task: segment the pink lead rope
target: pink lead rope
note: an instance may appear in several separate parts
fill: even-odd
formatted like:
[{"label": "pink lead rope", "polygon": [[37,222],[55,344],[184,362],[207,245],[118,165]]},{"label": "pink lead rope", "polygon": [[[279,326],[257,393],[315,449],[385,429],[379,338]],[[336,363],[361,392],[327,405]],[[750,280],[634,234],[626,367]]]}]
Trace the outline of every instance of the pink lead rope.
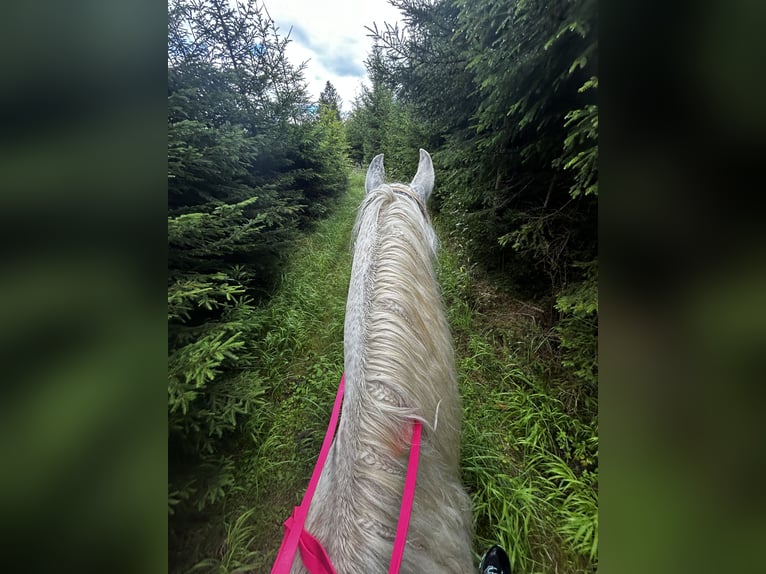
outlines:
[{"label": "pink lead rope", "polygon": [[[344,390],[345,373],[341,378],[327,431],[310,481],[300,506],[295,507],[292,514],[284,523],[285,532],[281,546],[270,574],[289,574],[296,551],[300,549],[302,561],[310,574],[338,574],[322,544],[304,529],[305,522],[310,504],[317,486],[337,428]],[[412,440],[403,496],[389,570],[389,574],[398,574],[405,546],[414,497],[419,459],[422,426],[420,421],[414,421]]]},{"label": "pink lead rope", "polygon": [[403,496],[389,570],[389,574],[398,574],[401,563],[406,541],[410,517],[414,498],[416,483],[419,458],[421,433],[421,421],[415,421],[413,427],[412,440]]}]

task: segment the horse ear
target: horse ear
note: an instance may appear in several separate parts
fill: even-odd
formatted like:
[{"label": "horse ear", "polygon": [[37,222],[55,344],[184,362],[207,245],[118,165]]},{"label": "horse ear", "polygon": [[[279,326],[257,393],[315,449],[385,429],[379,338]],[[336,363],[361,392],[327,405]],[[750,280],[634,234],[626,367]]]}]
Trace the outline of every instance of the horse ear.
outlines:
[{"label": "horse ear", "polygon": [[418,169],[412,181],[410,186],[419,196],[424,204],[432,192],[435,180],[435,176],[431,157],[427,151],[421,148],[420,153]]},{"label": "horse ear", "polygon": [[368,168],[365,181],[365,186],[366,194],[377,188],[384,183],[385,171],[383,162],[384,154],[379,154],[373,158]]}]

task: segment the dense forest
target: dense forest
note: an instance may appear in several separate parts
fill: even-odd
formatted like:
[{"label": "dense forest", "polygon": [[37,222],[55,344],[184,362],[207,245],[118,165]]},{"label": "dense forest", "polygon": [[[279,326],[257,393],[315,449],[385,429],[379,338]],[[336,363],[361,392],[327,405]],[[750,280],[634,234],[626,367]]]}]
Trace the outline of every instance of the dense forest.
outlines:
[{"label": "dense forest", "polygon": [[[343,127],[331,105],[313,106],[306,93],[300,69],[293,68],[284,55],[286,42],[256,2],[251,1],[235,10],[224,0],[189,2],[173,1],[169,5],[168,70],[168,223],[169,418],[171,457],[193,454],[218,466],[216,443],[226,431],[236,429],[239,417],[247,415],[263,388],[246,367],[258,360],[252,346],[256,336],[253,308],[273,286],[292,240],[325,214],[329,200],[346,190],[347,171]],[[178,490],[181,497],[190,491]]]},{"label": "dense forest", "polygon": [[[383,152],[389,177],[406,180],[414,173],[420,146],[432,153],[438,181],[430,206],[441,241],[440,278],[456,343],[464,405],[475,401],[496,419],[467,418],[463,451],[464,479],[474,501],[478,548],[498,538],[507,546],[517,571],[591,572],[598,565],[597,274],[598,139],[596,8],[595,1],[390,0],[404,15],[402,28],[369,23],[375,47],[365,58],[369,79],[345,116],[331,82],[316,101],[308,94],[303,68],[286,60],[287,38],[278,31],[261,1],[169,0],[168,13],[168,387],[170,555],[171,571],[267,571],[278,546],[282,520],[305,488],[342,363],[343,268],[348,262],[348,235],[361,184],[359,168]],[[483,383],[487,390],[468,390],[467,381]]]},{"label": "dense forest", "polygon": [[527,297],[552,301],[550,308],[567,365],[584,385],[596,385],[597,263],[596,237],[598,174],[597,42],[595,35],[596,2],[588,0],[577,2],[513,2],[496,0],[429,2],[392,0],[405,16],[406,30],[370,28],[378,43],[367,62],[372,88],[363,91],[345,125],[352,159],[364,163],[382,151],[393,174],[404,178],[417,164],[410,150],[419,146],[432,150],[440,180],[433,208],[442,216],[451,236],[464,245],[472,260]]}]

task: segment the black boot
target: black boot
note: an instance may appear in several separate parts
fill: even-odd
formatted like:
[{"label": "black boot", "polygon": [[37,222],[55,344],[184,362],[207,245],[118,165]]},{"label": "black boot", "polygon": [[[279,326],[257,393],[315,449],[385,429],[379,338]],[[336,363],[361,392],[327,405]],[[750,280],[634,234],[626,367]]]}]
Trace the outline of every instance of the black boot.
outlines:
[{"label": "black boot", "polygon": [[485,553],[480,562],[479,571],[480,574],[511,574],[510,564],[508,556],[501,546],[494,545]]}]

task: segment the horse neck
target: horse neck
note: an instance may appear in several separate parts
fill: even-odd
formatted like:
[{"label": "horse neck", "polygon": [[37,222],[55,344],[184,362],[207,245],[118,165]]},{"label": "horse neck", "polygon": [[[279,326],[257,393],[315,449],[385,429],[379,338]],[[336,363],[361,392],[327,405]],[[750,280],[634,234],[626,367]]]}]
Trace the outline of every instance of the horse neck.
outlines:
[{"label": "horse neck", "polygon": [[[391,193],[369,199],[360,212],[347,306],[344,336],[346,384],[346,396],[340,435],[357,437],[369,430],[370,424],[379,430],[383,424],[388,432],[398,434],[397,427],[404,418],[414,416],[424,419],[429,425],[434,422],[439,402],[446,398],[445,408],[452,411],[457,403],[451,342],[433,269],[433,231],[418,211],[420,206],[405,198],[394,198]],[[371,412],[389,414],[373,421]]]}]

